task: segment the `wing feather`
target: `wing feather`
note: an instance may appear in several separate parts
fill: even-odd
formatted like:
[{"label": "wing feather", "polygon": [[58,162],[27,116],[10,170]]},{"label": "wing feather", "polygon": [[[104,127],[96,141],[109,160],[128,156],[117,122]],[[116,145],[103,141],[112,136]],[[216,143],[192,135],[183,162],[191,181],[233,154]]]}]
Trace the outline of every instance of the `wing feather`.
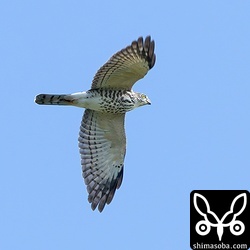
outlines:
[{"label": "wing feather", "polygon": [[150,69],[154,66],[156,58],[154,51],[155,44],[153,40],[151,42],[151,37],[147,36],[144,43],[141,36],[137,41],[133,41],[131,45],[123,49],[112,56],[97,72],[93,80],[91,88],[93,89],[102,88],[123,89],[130,90],[135,82],[144,77]]},{"label": "wing feather", "polygon": [[86,109],[81,124],[79,136],[79,144],[83,176],[89,194],[88,199],[93,210],[97,207],[100,212],[104,209],[105,205],[111,202],[117,189],[121,186],[123,175],[123,166],[125,154],[126,142],[124,126],[124,114],[108,114]]}]

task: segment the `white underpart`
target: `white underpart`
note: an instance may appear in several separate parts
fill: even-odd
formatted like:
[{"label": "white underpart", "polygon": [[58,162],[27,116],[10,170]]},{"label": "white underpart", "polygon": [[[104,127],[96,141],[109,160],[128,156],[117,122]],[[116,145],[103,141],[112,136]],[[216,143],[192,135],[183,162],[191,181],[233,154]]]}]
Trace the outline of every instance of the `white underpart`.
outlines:
[{"label": "white underpart", "polygon": [[73,101],[73,104],[71,105],[78,107],[95,110],[100,110],[100,104],[102,100],[100,96],[94,96],[86,92],[78,92],[70,95]]}]

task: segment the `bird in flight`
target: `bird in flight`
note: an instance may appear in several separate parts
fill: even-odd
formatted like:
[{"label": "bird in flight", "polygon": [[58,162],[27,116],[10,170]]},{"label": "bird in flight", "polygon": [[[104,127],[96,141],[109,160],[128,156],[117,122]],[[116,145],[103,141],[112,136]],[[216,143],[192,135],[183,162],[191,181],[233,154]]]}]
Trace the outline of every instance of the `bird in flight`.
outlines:
[{"label": "bird in flight", "polygon": [[81,123],[78,142],[81,157],[82,173],[88,192],[88,200],[91,204],[92,211],[98,206],[98,211],[102,212],[106,204],[110,204],[114,196],[115,192],[121,185],[123,177],[124,160],[126,149],[126,139],[124,125],[125,113],[138,107],[145,105],[150,104],[150,99],[144,94],[135,92],[131,89],[135,82],[144,77],[150,69],[154,66],[156,59],[154,52],[155,43],[149,35],[144,39],[140,37],[130,45],[113,55],[97,72],[92,82],[91,89],[85,92],[81,92],[70,94],[62,94],[58,95],[50,94],[40,94],[35,97],[35,103],[42,105],[68,105],[85,108],[85,111]]}]

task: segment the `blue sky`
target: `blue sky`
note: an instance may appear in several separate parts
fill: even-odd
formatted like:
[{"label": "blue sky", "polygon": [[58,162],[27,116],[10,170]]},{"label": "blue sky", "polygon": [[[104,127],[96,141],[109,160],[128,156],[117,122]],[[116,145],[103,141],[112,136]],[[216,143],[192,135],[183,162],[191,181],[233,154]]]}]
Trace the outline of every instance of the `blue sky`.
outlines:
[{"label": "blue sky", "polygon": [[[189,195],[193,189],[249,189],[250,163],[250,80],[250,2],[230,0],[124,1],[47,1],[9,1],[0,2],[0,54],[1,125],[0,225],[0,250],[101,249],[117,249],[121,250],[136,249],[189,249]],[[157,59],[155,66],[144,79],[136,84],[134,90],[148,95],[153,105],[139,108],[126,115],[127,150],[123,183],[111,204],[101,213],[92,211],[88,202],[86,189],[81,176],[80,157],[78,151],[78,132],[83,110],[71,107],[38,106],[33,101],[35,95],[41,93],[71,93],[89,89],[94,74],[111,55],[129,44],[140,36],[150,35],[155,40]]]}]

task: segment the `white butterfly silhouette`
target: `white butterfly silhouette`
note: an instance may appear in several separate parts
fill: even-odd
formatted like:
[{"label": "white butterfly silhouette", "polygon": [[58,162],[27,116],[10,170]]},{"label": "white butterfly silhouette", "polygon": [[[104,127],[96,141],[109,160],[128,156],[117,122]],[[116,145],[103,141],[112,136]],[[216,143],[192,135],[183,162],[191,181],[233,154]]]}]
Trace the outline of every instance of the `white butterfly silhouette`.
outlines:
[{"label": "white butterfly silhouette", "polygon": [[[230,227],[230,231],[232,234],[237,236],[242,234],[245,230],[245,226],[242,221],[238,220],[236,220],[236,217],[241,214],[244,210],[246,206],[247,202],[247,198],[246,193],[243,193],[236,196],[232,202],[230,208],[230,210],[224,214],[222,218],[220,220],[218,217],[214,212],[210,210],[210,206],[206,198],[202,195],[198,193],[194,193],[193,201],[194,205],[195,208],[198,213],[204,217],[204,220],[199,221],[196,225],[195,229],[198,234],[203,236],[208,234],[211,230],[211,226],[213,227],[217,227],[217,234],[220,242],[224,231],[224,227]],[[233,212],[235,204],[240,198],[243,198],[243,205],[240,210],[236,213]],[[206,206],[206,213],[204,213],[200,210],[198,206],[197,201],[198,198],[202,199],[204,202]],[[233,219],[228,223],[223,223],[229,214],[233,214]],[[207,214],[208,214],[212,215],[215,219],[217,223],[213,223],[209,221]]]}]

